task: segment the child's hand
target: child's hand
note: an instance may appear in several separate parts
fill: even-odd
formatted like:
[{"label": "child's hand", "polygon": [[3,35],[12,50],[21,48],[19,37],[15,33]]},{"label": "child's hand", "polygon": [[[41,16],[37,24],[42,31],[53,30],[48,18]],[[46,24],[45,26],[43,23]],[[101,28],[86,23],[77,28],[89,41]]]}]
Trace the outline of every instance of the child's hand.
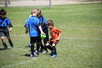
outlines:
[{"label": "child's hand", "polygon": [[41,34],[44,35],[45,34],[42,30]]},{"label": "child's hand", "polygon": [[13,31],[12,30],[12,26],[10,29],[9,27],[9,32]]},{"label": "child's hand", "polygon": [[25,33],[28,33],[28,30],[26,30]]},{"label": "child's hand", "polygon": [[58,38],[55,40],[59,40],[59,36]]},{"label": "child's hand", "polygon": [[54,42],[52,45],[52,46],[56,46]]},{"label": "child's hand", "polygon": [[49,41],[44,45],[49,46],[49,44],[50,46]]}]

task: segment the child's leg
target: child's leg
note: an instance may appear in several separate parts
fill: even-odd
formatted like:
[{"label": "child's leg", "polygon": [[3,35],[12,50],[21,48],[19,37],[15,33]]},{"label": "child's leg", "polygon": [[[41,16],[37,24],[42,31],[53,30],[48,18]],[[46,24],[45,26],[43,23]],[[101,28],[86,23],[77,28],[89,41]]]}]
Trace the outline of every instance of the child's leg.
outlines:
[{"label": "child's leg", "polygon": [[[44,50],[48,52],[46,45],[49,40],[48,28],[44,29],[46,30],[43,30],[46,35],[46,38],[43,40],[44,44]],[[48,48],[49,50],[49,47]]]},{"label": "child's leg", "polygon": [[31,44],[31,55],[34,55],[34,46],[35,45]]},{"label": "child's leg", "polygon": [[[35,52],[34,47],[35,39],[37,38],[34,37],[30,37],[31,45],[30,49],[31,47],[31,55],[33,55],[34,57],[34,50]],[[33,56],[31,56],[31,57],[32,57]]]},{"label": "child's leg", "polygon": [[44,47],[42,42],[41,40],[40,52],[43,52]]},{"label": "child's leg", "polygon": [[1,38],[3,46],[4,44],[4,49],[7,49],[8,47],[6,44],[5,40],[4,42],[4,37],[2,36]]},{"label": "child's leg", "polygon": [[52,53],[55,55],[57,55],[56,48],[55,46],[52,46],[52,51],[53,49]]},{"label": "child's leg", "polygon": [[6,37],[7,37],[8,41],[12,48],[13,46],[13,44],[10,37],[9,31],[5,32],[4,33]]},{"label": "child's leg", "polygon": [[11,46],[12,48],[13,46],[13,45],[12,41],[10,37],[7,37],[8,41]]},{"label": "child's leg", "polygon": [[52,44],[52,55],[57,55],[56,47],[56,43],[54,41]]},{"label": "child's leg", "polygon": [[41,47],[40,42],[36,42],[36,49],[38,53],[40,48]]}]

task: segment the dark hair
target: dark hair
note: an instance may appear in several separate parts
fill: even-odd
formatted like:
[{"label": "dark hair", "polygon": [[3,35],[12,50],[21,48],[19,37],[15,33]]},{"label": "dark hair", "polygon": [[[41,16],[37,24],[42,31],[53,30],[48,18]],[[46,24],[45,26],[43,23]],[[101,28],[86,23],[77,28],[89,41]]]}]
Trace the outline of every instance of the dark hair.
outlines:
[{"label": "dark hair", "polygon": [[0,15],[6,15],[7,12],[5,11],[7,10],[1,9],[0,11]]},{"label": "dark hair", "polygon": [[47,20],[47,21],[46,25],[50,26],[54,26],[53,20]]}]

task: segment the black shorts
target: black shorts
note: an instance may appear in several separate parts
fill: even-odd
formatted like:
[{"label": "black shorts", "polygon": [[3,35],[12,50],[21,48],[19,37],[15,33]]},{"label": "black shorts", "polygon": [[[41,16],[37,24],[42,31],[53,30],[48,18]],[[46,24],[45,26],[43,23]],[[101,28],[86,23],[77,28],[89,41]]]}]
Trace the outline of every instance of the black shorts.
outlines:
[{"label": "black shorts", "polygon": [[56,42],[52,42],[51,40],[50,44],[52,47],[52,44],[55,44],[56,47],[57,43]]},{"label": "black shorts", "polygon": [[5,32],[4,31],[0,31],[0,37],[7,36],[5,37],[10,37],[9,31]]},{"label": "black shorts", "polygon": [[42,40],[41,39],[40,37],[30,37],[30,44],[38,43]]}]

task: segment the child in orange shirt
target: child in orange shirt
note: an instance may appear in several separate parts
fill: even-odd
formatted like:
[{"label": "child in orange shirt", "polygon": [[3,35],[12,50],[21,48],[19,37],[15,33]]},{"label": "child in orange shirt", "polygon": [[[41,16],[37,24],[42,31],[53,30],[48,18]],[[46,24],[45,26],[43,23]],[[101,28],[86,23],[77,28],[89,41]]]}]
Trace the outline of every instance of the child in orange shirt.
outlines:
[{"label": "child in orange shirt", "polygon": [[57,57],[56,46],[58,44],[60,36],[62,31],[58,29],[55,27],[54,28],[54,24],[52,20],[48,20],[46,24],[50,30],[51,39],[50,39],[49,43],[46,44],[46,46],[51,45],[51,57]]}]

